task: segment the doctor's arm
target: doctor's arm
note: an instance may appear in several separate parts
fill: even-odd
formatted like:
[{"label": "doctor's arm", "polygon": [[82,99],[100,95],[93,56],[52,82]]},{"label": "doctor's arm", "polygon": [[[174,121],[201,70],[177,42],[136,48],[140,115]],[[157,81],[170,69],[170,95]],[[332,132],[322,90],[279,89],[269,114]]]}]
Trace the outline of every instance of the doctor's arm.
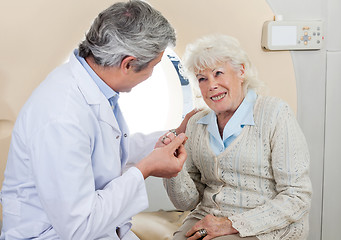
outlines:
[{"label": "doctor's arm", "polygon": [[32,160],[32,167],[38,194],[43,208],[53,228],[62,239],[96,239],[107,236],[112,236],[116,234],[116,227],[122,226],[133,216],[148,207],[148,201],[143,176],[137,168],[131,168],[121,176],[120,159],[112,155],[112,161],[117,161],[118,169],[112,169],[117,177],[101,186],[96,185],[92,160],[92,143],[93,139],[76,124],[68,121],[58,120],[45,126],[31,138],[30,153]]}]

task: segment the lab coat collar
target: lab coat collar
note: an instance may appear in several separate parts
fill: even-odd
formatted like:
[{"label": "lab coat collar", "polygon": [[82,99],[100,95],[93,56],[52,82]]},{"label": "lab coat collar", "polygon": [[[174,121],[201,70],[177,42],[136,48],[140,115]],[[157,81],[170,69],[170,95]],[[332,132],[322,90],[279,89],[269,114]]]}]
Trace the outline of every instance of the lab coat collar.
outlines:
[{"label": "lab coat collar", "polygon": [[111,126],[120,134],[119,126],[115,118],[111,107],[109,102],[85,69],[78,60],[73,52],[70,57],[69,63],[72,67],[70,68],[76,80],[80,91],[83,95],[86,101],[96,114],[99,119],[107,123]]}]

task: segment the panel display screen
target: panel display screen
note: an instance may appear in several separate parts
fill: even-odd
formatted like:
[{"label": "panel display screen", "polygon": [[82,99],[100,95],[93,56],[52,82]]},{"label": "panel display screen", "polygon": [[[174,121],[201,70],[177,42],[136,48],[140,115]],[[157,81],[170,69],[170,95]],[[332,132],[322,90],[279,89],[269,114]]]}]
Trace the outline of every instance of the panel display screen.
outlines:
[{"label": "panel display screen", "polygon": [[292,46],[297,44],[297,27],[295,26],[272,26],[272,45],[275,46]]}]

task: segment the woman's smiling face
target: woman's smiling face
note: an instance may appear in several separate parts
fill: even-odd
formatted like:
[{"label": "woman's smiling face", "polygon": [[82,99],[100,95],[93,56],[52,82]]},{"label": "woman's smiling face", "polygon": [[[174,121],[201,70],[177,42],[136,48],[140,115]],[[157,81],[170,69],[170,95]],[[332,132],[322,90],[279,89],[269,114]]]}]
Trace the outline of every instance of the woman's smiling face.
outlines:
[{"label": "woman's smiling face", "polygon": [[196,73],[197,80],[198,80],[201,93],[205,102],[218,116],[222,114],[223,115],[232,116],[243,100],[245,96],[243,88],[244,68],[242,64],[237,72],[228,62],[223,63],[217,63],[215,68],[208,68],[203,70]]}]

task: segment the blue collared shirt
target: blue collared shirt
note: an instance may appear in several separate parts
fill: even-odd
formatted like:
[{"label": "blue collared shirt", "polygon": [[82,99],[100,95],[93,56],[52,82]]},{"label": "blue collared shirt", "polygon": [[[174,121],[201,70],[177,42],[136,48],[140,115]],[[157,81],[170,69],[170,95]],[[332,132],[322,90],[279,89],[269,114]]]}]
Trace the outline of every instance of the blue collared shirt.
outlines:
[{"label": "blue collared shirt", "polygon": [[84,58],[79,56],[78,54],[78,50],[76,49],[74,52],[75,55],[79,61],[85,69],[89,74],[101,91],[111,104],[112,106],[116,105],[111,101],[114,101],[114,99],[118,100],[119,96],[119,93],[116,92],[107,85],[93,70],[88,64]]},{"label": "blue collared shirt", "polygon": [[[113,110],[115,117],[120,129],[121,133],[126,135],[128,134],[128,130],[126,126],[124,118],[117,103],[119,98],[119,93],[115,91],[111,88],[96,74],[83,57],[78,56],[78,52],[77,48],[74,52],[75,55],[78,60],[89,74],[96,84],[100,90],[108,100]],[[126,156],[121,155],[121,159],[125,159]]]},{"label": "blue collared shirt", "polygon": [[210,145],[214,153],[218,155],[224,151],[239,135],[245,125],[254,125],[253,110],[257,95],[254,90],[249,90],[246,96],[239,107],[225,126],[223,133],[223,138],[220,136],[217,123],[217,117],[214,111],[212,111],[207,115],[196,122],[199,124],[206,124],[210,137]]}]

